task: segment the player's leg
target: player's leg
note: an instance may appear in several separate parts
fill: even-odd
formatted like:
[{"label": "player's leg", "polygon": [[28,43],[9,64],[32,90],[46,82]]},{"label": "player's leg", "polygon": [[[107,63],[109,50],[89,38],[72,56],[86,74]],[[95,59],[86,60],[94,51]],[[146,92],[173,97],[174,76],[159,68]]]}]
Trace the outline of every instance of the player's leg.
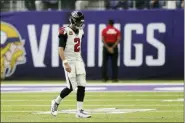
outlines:
[{"label": "player's leg", "polygon": [[77,93],[76,97],[77,103],[77,110],[79,110],[83,109],[83,103],[85,95],[85,91],[86,83],[85,74],[79,74],[81,75],[77,75]]},{"label": "player's leg", "polygon": [[51,114],[55,116],[57,115],[58,107],[59,105],[65,97],[67,97],[76,87],[76,77],[74,78],[68,78],[67,82],[67,84],[68,82],[67,87],[64,88],[57,97],[53,100],[52,99],[51,106]]},{"label": "player's leg", "polygon": [[76,81],[76,77],[75,68],[74,69],[73,65],[71,65],[72,69],[73,70],[69,73],[65,71],[66,80],[67,84],[67,87],[64,88],[57,97],[53,100],[52,99],[51,106],[51,114],[55,116],[57,115],[58,106],[63,99],[67,96],[74,90],[75,90],[77,85]]},{"label": "player's leg", "polygon": [[103,81],[107,81],[108,80],[107,71],[107,64],[109,56],[109,54],[106,48],[104,46],[103,49],[103,56],[102,69],[102,75]]},{"label": "player's leg", "polygon": [[118,47],[114,48],[114,52],[111,56],[112,68],[112,80],[115,82],[119,81],[118,80],[118,67],[117,63],[118,59],[118,48],[116,48]]},{"label": "player's leg", "polygon": [[89,118],[92,116],[90,115],[86,112],[83,110],[83,106],[85,94],[86,80],[86,75],[84,74],[80,74],[78,75],[77,76],[77,98],[76,96],[77,102],[77,110],[76,117],[81,118]]}]

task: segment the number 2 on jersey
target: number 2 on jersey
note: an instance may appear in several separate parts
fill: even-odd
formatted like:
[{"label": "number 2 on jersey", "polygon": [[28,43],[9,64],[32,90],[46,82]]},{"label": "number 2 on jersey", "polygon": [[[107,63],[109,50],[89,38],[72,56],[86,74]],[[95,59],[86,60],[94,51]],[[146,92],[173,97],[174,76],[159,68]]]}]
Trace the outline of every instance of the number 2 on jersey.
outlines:
[{"label": "number 2 on jersey", "polygon": [[79,52],[80,50],[80,39],[79,38],[75,38],[74,41],[76,44],[74,46],[74,52]]}]

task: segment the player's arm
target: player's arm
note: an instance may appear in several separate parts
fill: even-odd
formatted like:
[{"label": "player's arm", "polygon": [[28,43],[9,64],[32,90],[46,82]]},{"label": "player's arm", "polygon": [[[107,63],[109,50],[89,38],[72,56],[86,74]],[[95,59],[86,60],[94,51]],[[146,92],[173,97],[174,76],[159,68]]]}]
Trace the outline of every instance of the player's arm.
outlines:
[{"label": "player's arm", "polygon": [[64,54],[64,47],[59,47],[59,53],[60,57],[63,62],[66,60]]},{"label": "player's arm", "polygon": [[120,33],[121,32],[117,30],[117,39],[115,43],[112,47],[113,48],[115,48],[119,43],[121,38]]},{"label": "player's arm", "polygon": [[106,49],[107,49],[110,47],[106,44],[104,36],[102,36],[102,41]]},{"label": "player's arm", "polygon": [[102,40],[104,45],[108,52],[113,53],[113,48],[107,45],[107,44],[104,39],[104,36],[102,36]]},{"label": "player's arm", "polygon": [[106,33],[104,29],[102,32],[102,40],[103,44],[107,50],[110,48],[106,43],[105,40],[105,33]]},{"label": "player's arm", "polygon": [[108,52],[113,53],[113,48],[109,47],[105,41],[106,32],[105,31],[107,30],[103,30],[102,33],[102,41],[104,45]]},{"label": "player's arm", "polygon": [[68,63],[67,59],[65,57],[64,52],[66,45],[67,38],[67,34],[63,32],[62,34],[60,31],[59,38],[59,55],[62,61],[66,71],[69,72],[71,72],[71,68]]}]

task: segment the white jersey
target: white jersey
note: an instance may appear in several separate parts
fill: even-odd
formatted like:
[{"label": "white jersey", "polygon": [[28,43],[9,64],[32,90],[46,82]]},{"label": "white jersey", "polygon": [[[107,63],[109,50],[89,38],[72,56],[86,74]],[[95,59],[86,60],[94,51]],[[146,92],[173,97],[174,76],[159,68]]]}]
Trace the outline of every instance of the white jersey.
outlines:
[{"label": "white jersey", "polygon": [[67,39],[64,52],[65,58],[69,61],[84,61],[82,60],[81,51],[81,46],[82,38],[84,34],[84,32],[81,28],[81,30],[79,30],[78,34],[75,34],[75,33],[71,28],[67,26],[68,27],[62,27],[61,29],[63,30],[63,34],[66,35],[67,33]]}]

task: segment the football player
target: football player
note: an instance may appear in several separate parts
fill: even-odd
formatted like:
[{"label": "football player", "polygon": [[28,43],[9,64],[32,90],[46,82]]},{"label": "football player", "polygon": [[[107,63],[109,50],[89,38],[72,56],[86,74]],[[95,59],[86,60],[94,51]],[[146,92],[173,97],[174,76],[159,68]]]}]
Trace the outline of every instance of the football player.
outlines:
[{"label": "football player", "polygon": [[59,105],[65,97],[69,95],[71,92],[77,88],[77,106],[76,117],[79,118],[89,118],[92,116],[83,110],[83,103],[85,94],[86,78],[86,73],[84,63],[81,54],[81,42],[84,35],[83,26],[84,28],[84,16],[82,12],[77,11],[73,11],[70,16],[69,21],[70,21],[70,25],[65,27],[61,27],[59,31],[59,55],[63,62],[63,66],[64,68],[67,85],[54,100],[52,100],[51,105],[51,114],[55,116],[57,115],[57,110]]}]

